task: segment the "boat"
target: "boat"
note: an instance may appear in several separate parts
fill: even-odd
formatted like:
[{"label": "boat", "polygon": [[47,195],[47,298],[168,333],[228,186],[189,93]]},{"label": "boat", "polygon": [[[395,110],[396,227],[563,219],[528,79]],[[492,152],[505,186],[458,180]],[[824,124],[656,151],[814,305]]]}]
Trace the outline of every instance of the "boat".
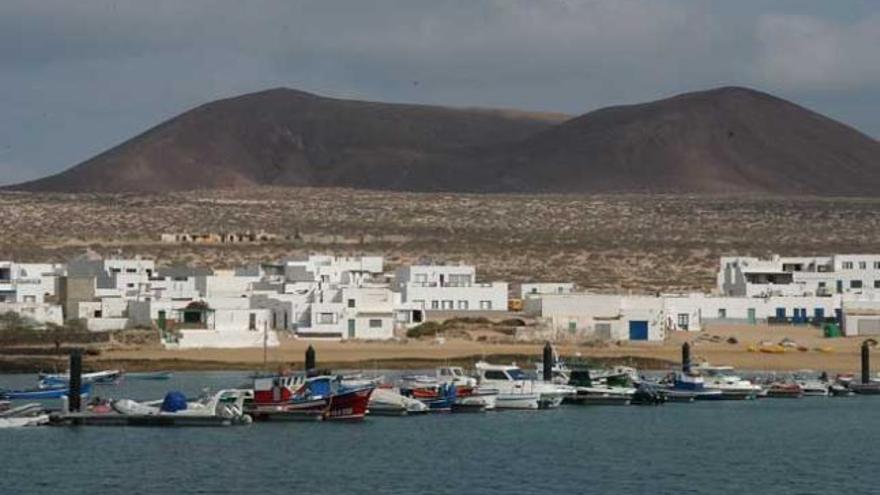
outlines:
[{"label": "boat", "polygon": [[170,380],[173,376],[173,372],[167,371],[158,371],[154,372],[126,372],[123,376],[128,380]]},{"label": "boat", "polygon": [[636,388],[636,392],[632,395],[631,404],[634,405],[663,405],[667,400],[667,395],[654,385],[647,383],[640,383]]},{"label": "boat", "polygon": [[444,383],[440,383],[432,379],[424,377],[411,377],[404,377],[399,389],[401,395],[420,401],[426,405],[431,412],[452,412],[457,396],[456,391],[456,387],[452,382]]},{"label": "boat", "polygon": [[[31,389],[21,390],[0,390],[0,399],[7,400],[41,400],[58,399],[68,395],[70,389],[66,386],[57,386],[52,388]],[[86,383],[82,385],[80,391],[82,396],[87,396],[91,391],[91,384]]]},{"label": "boat", "polygon": [[[556,401],[552,396],[542,398],[541,387],[536,385],[535,381],[528,378],[523,371],[514,365],[507,366],[490,364],[483,361],[476,363],[477,379],[476,393],[488,394],[495,393],[495,408],[500,409],[534,409],[545,408]],[[558,405],[562,402],[560,397]]]},{"label": "boat", "polygon": [[827,382],[819,379],[802,377],[796,377],[796,382],[802,389],[804,396],[815,396],[826,397],[830,395],[830,389],[831,385]]},{"label": "boat", "polygon": [[768,398],[801,398],[805,395],[803,389],[799,384],[791,382],[773,382],[766,388],[764,396]]},{"label": "boat", "polygon": [[665,391],[668,401],[684,402],[688,402],[692,400],[722,400],[722,392],[719,390],[706,388],[703,376],[698,373],[691,371],[682,371],[678,372],[672,372],[659,382],[658,386]]},{"label": "boat", "polygon": [[[114,385],[118,383],[122,380],[123,373],[119,370],[106,370],[98,372],[81,374],[81,384]],[[65,387],[69,385],[70,377],[68,373],[60,374],[48,374],[40,373],[38,376],[39,381],[37,385],[41,388],[48,388]]]},{"label": "boat", "polygon": [[433,377],[423,375],[415,377],[403,377],[415,386],[424,388],[439,387],[443,385],[455,387],[455,398],[451,406],[452,412],[481,412],[496,409],[498,391],[490,388],[480,388],[477,379],[466,374],[463,368],[455,366],[437,367]]},{"label": "boat", "polygon": [[50,417],[45,411],[42,405],[37,403],[32,403],[6,409],[0,412],[0,429],[5,428],[13,428],[45,425],[49,423]]},{"label": "boat", "polygon": [[380,387],[376,387],[370,397],[368,411],[370,415],[391,416],[397,416],[419,414],[425,413],[429,411],[429,407],[422,402],[399,394],[390,388]]},{"label": "boat", "polygon": [[310,377],[299,375],[281,375],[268,378],[255,378],[253,384],[252,399],[246,403],[246,411],[258,420],[362,420],[367,412],[370,398],[375,388],[375,384],[368,384],[352,386],[346,385],[342,377],[333,377],[325,375]]},{"label": "boat", "polygon": [[226,426],[251,424],[252,418],[244,412],[244,395],[241,390],[228,389],[212,394],[207,394],[194,401],[188,400],[184,394],[176,391],[168,392],[161,400],[142,402],[129,399],[121,399],[89,405],[85,411],[53,415],[49,418],[53,424],[66,425],[109,426]]},{"label": "boat", "polygon": [[582,405],[630,405],[636,390],[632,387],[610,386],[607,382],[595,383],[590,369],[584,368],[576,368],[568,371],[569,380],[567,384],[575,388],[575,394],[569,396],[564,399],[566,403]]},{"label": "boat", "polygon": [[730,366],[714,366],[704,362],[692,368],[692,370],[699,373],[703,376],[705,389],[712,390],[717,390],[721,392],[721,399],[728,400],[749,400],[756,399],[762,390],[761,386],[753,383],[749,380],[743,379],[733,374],[734,367]]}]

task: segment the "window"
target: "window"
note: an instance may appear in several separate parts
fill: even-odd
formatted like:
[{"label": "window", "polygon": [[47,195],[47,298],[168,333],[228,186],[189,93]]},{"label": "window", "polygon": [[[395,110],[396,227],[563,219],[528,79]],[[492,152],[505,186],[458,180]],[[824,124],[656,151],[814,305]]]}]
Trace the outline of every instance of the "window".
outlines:
[{"label": "window", "polygon": [[458,309],[461,310],[468,310],[468,301],[466,300],[459,300],[458,303]]},{"label": "window", "polygon": [[860,289],[864,286],[861,280],[851,280],[850,283],[850,288],[853,289]]},{"label": "window", "polygon": [[876,289],[880,289],[880,280],[875,280],[874,283],[874,288]]},{"label": "window", "polygon": [[355,308],[356,301],[354,300],[356,299],[348,299],[347,304],[348,308]]},{"label": "window", "polygon": [[133,283],[128,283],[127,286],[129,288],[134,288],[135,286],[135,284]]},{"label": "window", "polygon": [[452,300],[446,300],[442,301],[442,308],[445,310],[450,310],[454,309],[454,304]]},{"label": "window", "polygon": [[863,261],[859,262],[859,269],[862,270],[868,269],[867,268],[867,262]]},{"label": "window", "polygon": [[126,271],[126,273],[137,273],[137,270],[134,268],[127,268]]},{"label": "window", "polygon": [[726,308],[719,308],[718,311],[718,317],[719,319],[723,319],[727,318]]},{"label": "window", "polygon": [[422,308],[426,307],[425,306],[425,301],[423,300],[413,300],[413,303]]},{"label": "window", "polygon": [[36,296],[34,295],[25,295],[23,299],[23,302],[28,303],[36,303]]},{"label": "window", "polygon": [[330,324],[334,323],[334,314],[332,313],[319,313],[318,318],[318,323],[321,324]]},{"label": "window", "polygon": [[439,309],[439,301],[437,300],[432,300],[431,304],[431,308],[434,309]]},{"label": "window", "polygon": [[93,314],[94,316],[94,318],[101,318],[102,316],[102,311],[100,310],[95,310]]},{"label": "window", "polygon": [[118,268],[111,268],[111,273],[119,273],[122,271]]},{"label": "window", "polygon": [[679,328],[683,330],[688,330],[689,326],[689,314],[685,313],[679,313],[677,316],[677,323]]},{"label": "window", "polygon": [[414,281],[417,283],[426,283],[427,281],[427,274],[416,274],[414,277]]},{"label": "window", "polygon": [[488,300],[481,300],[479,304],[479,308],[482,310],[491,310],[492,308],[492,302]]},{"label": "window", "polygon": [[824,281],[819,281],[818,283],[818,287],[822,289],[826,288],[826,282]]},{"label": "window", "polygon": [[508,380],[508,378],[503,371],[495,370],[487,370],[484,375],[487,380]]},{"label": "window", "polygon": [[842,265],[842,269],[846,270],[850,270],[853,269],[853,262],[848,262],[850,261],[846,262],[843,262]]},{"label": "window", "polygon": [[875,261],[873,265],[875,270],[880,270],[880,261]]},{"label": "window", "polygon": [[253,331],[256,330],[256,314],[254,313],[250,313],[249,316],[249,330]]},{"label": "window", "polygon": [[369,327],[372,328],[382,328],[382,320],[380,319],[370,319],[369,322]]}]

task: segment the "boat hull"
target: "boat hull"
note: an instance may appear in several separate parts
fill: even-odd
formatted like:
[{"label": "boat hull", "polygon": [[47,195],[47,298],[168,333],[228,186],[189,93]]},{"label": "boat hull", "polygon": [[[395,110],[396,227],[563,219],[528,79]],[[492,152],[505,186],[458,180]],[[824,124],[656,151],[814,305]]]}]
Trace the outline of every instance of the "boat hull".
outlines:
[{"label": "boat hull", "polygon": [[[66,387],[55,387],[57,388],[31,390],[9,391],[0,391],[0,397],[4,400],[40,400],[59,399],[67,395],[70,390]],[[81,396],[87,396],[91,391],[91,384],[83,384],[81,391]]]},{"label": "boat hull", "polygon": [[496,398],[496,409],[525,410],[535,410],[539,409],[539,396],[536,394],[499,394]]},{"label": "boat hull", "polygon": [[329,421],[355,421],[362,420],[368,411],[370,395],[374,389],[370,387],[344,391],[328,397],[309,399],[295,399],[282,403],[256,403],[249,406],[245,411],[253,416],[255,420],[294,421],[322,420]]}]

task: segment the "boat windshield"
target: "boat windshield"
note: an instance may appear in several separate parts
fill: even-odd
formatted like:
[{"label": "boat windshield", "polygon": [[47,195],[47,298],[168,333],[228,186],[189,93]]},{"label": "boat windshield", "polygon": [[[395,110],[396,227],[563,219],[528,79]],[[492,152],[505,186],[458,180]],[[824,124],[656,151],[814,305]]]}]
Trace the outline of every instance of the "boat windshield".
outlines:
[{"label": "boat windshield", "polygon": [[507,374],[509,375],[512,380],[527,380],[528,378],[526,374],[522,370],[518,368],[511,368],[507,370]]}]

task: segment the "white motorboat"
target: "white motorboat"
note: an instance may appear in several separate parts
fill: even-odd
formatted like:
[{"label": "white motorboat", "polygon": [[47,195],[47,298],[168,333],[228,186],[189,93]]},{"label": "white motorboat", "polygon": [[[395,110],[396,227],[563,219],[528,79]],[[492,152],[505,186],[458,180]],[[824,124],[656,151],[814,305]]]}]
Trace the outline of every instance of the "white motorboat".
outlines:
[{"label": "white motorboat", "polygon": [[797,376],[795,379],[796,383],[802,388],[804,396],[814,396],[825,397],[829,396],[831,387],[829,383],[820,379]]},{"label": "white motorboat", "polygon": [[496,399],[496,408],[518,408],[531,409],[531,398],[521,397],[525,395],[537,396],[537,407],[542,409],[559,407],[564,398],[575,394],[574,387],[529,379],[521,369],[515,365],[494,365],[480,360],[475,366],[478,374],[479,388],[490,388],[497,389],[499,393]]},{"label": "white motorboat", "polygon": [[734,368],[730,366],[714,366],[707,363],[703,363],[692,368],[692,371],[697,372],[703,376],[704,380],[704,385],[707,390],[717,390],[721,392],[721,399],[734,400],[743,400],[756,399],[762,391],[761,386],[753,383],[734,374],[733,373]]},{"label": "white motorboat", "polygon": [[43,406],[37,403],[30,403],[18,407],[6,409],[0,413],[0,428],[12,428],[44,425],[49,423],[50,419],[49,415],[45,411]]}]

